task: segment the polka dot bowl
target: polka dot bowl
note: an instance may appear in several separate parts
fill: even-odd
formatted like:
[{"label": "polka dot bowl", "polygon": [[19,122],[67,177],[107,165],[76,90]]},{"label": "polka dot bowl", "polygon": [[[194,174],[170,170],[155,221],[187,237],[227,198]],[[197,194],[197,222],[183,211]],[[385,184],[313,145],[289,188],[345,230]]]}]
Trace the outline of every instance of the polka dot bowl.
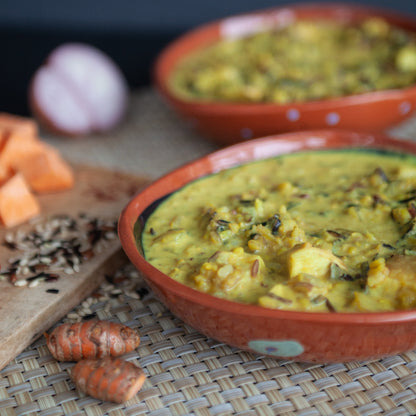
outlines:
[{"label": "polka dot bowl", "polygon": [[303,150],[349,148],[376,148],[382,150],[394,150],[416,155],[416,146],[414,142],[394,139],[383,135],[339,130],[316,130],[312,131],[293,132],[247,141],[227,147],[181,167],[157,180],[141,191],[127,204],[120,216],[119,225],[119,236],[125,253],[142,274],[152,290],[169,309],[186,323],[208,336],[236,347],[263,355],[309,362],[342,362],[360,359],[374,359],[416,349],[416,310],[373,313],[321,313],[286,311],[239,303],[217,298],[205,293],[199,292],[172,279],[146,261],[141,246],[141,233],[146,220],[152,211],[163,198],[192,181],[209,174],[248,162]]},{"label": "polka dot bowl", "polygon": [[192,101],[179,98],[170,90],[169,81],[173,70],[179,62],[191,53],[223,38],[258,31],[266,24],[303,19],[334,19],[340,21],[354,22],[370,16],[381,16],[390,23],[416,33],[416,20],[389,11],[371,7],[341,3],[329,4],[306,3],[298,5],[276,8],[244,15],[230,17],[204,25],[183,35],[165,48],[161,53],[155,63],[154,74],[155,85],[166,100],[187,122],[205,136],[221,145],[227,145],[246,140],[271,134],[308,129],[334,128],[347,129],[358,129],[362,131],[382,131],[398,124],[413,114],[416,104],[416,86],[400,89],[371,92],[331,99],[300,102],[283,105],[268,103],[229,103]]}]

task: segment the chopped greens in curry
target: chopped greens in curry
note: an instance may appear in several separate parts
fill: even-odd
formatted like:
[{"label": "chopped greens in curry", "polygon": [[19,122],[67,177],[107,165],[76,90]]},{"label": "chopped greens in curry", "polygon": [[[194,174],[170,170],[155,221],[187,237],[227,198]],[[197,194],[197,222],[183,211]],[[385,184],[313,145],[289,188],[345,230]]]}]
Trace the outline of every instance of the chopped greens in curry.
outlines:
[{"label": "chopped greens in curry", "polygon": [[267,30],[238,39],[224,39],[198,52],[194,53],[177,65],[170,80],[171,91],[182,98],[205,101],[240,102],[272,102],[282,104],[294,102],[324,99],[362,93],[372,91],[406,87],[416,83],[416,34],[394,26],[380,17],[371,17],[357,23],[347,23],[324,20],[299,20],[274,30]]},{"label": "chopped greens in curry", "polygon": [[147,221],[141,237],[147,261],[173,278],[200,291],[231,300],[279,309],[334,312],[387,311],[416,307],[416,163],[414,157],[384,152],[357,150],[296,153],[247,164],[220,172],[198,180],[177,191],[159,205]]}]

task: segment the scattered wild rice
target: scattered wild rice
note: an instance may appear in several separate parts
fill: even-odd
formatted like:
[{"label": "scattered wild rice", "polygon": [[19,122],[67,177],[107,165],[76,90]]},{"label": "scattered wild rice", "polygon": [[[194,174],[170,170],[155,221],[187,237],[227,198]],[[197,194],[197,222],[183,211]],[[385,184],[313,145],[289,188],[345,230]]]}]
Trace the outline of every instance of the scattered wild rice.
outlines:
[{"label": "scattered wild rice", "polygon": [[117,235],[117,222],[113,220],[106,220],[89,216],[85,214],[80,214],[74,218],[64,215],[59,215],[35,221],[28,232],[21,229],[5,234],[3,245],[10,250],[18,252],[16,256],[9,259],[9,267],[0,271],[0,280],[7,280],[15,286],[27,286],[32,287],[36,286],[41,282],[55,282],[62,273],[69,275],[78,273],[82,263],[90,259],[101,250],[106,241],[113,240]]},{"label": "scattered wild rice", "polygon": [[113,307],[125,302],[143,299],[149,292],[145,286],[143,280],[138,272],[131,263],[127,263],[126,265],[115,272],[114,275],[105,275],[106,279],[97,290],[91,296],[86,299],[63,318],[63,321],[72,323],[79,322],[95,318],[99,318],[96,313],[97,309],[102,314],[107,314],[109,318],[112,314],[111,311]]}]

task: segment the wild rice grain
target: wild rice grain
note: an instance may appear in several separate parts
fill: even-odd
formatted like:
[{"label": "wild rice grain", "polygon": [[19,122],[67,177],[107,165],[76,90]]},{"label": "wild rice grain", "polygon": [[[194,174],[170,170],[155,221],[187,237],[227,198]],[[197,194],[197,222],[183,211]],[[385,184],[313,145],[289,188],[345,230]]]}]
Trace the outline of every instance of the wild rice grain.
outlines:
[{"label": "wild rice grain", "polygon": [[30,288],[36,287],[39,284],[40,280],[41,279],[38,279],[31,281],[28,286]]},{"label": "wild rice grain", "polygon": [[257,258],[253,263],[251,269],[251,275],[253,278],[257,276],[259,271],[259,261]]},{"label": "wild rice grain", "polygon": [[28,284],[25,280],[30,281],[29,287],[36,286],[41,281],[56,281],[59,276],[50,274],[38,280],[38,272],[48,272],[48,268],[55,273],[61,272],[71,275],[81,272],[81,263],[89,260],[102,250],[107,241],[115,239],[117,232],[117,222],[113,220],[107,220],[88,216],[83,213],[74,218],[64,215],[58,215],[44,219],[38,219],[29,223],[33,226],[31,230],[18,229],[15,233],[9,232],[4,237],[3,245],[10,249],[21,252],[21,254],[9,259],[9,268],[1,271],[0,278],[7,278],[9,282],[17,286],[24,286]]}]

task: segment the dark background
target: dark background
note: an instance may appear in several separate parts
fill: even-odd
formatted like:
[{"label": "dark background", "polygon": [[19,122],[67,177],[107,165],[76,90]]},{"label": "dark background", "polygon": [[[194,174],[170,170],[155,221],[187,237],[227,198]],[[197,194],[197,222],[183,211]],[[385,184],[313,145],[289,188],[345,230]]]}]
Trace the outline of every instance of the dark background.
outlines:
[{"label": "dark background", "polygon": [[[296,1],[262,0],[78,0],[0,0],[0,36],[3,52],[0,67],[0,111],[6,111],[24,115],[28,114],[27,101],[27,89],[31,76],[52,49],[62,43],[71,41],[86,42],[98,47],[111,56],[120,66],[132,89],[151,84],[151,68],[156,56],[164,46],[181,34],[201,24],[234,14],[265,8],[292,4]],[[416,17],[416,0],[364,0],[350,2],[386,8]]]}]

